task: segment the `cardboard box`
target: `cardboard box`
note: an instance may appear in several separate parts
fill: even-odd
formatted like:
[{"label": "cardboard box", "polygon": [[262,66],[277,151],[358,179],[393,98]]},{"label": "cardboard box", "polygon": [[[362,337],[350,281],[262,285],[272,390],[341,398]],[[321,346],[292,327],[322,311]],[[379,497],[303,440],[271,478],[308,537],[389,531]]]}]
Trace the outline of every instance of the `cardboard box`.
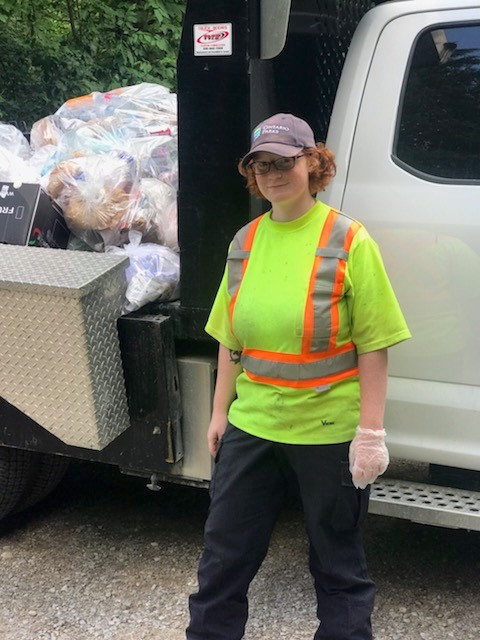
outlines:
[{"label": "cardboard box", "polygon": [[0,243],[25,246],[36,246],[66,249],[70,233],[64,219],[61,209],[41,188],[39,184],[23,183],[19,186],[6,182],[0,182]]}]

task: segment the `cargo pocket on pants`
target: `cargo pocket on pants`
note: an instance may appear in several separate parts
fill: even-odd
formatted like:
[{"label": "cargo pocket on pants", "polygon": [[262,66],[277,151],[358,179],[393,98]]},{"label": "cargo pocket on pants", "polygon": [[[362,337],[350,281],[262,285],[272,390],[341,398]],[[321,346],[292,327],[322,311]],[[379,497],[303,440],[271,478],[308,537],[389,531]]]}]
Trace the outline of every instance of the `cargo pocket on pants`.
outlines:
[{"label": "cargo pocket on pants", "polygon": [[370,491],[370,484],[365,490],[357,489],[353,484],[348,461],[341,461],[341,479],[334,507],[332,512],[331,525],[333,529],[339,532],[344,531],[348,531],[356,528],[365,520],[368,510]]}]

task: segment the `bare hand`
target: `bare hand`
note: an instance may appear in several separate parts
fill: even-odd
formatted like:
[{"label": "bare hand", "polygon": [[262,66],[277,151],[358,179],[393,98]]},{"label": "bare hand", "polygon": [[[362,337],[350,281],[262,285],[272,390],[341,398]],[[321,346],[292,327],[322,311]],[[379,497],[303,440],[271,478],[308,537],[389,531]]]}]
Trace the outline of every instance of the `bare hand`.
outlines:
[{"label": "bare hand", "polygon": [[227,426],[228,420],[226,415],[222,414],[217,415],[213,413],[207,433],[208,449],[213,458],[216,456],[218,444],[223,436]]}]

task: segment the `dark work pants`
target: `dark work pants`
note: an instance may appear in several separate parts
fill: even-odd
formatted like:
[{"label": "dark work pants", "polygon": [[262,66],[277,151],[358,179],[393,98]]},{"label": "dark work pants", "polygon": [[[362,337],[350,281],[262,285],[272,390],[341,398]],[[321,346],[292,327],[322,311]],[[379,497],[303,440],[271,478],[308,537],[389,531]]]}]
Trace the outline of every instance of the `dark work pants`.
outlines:
[{"label": "dark work pants", "polygon": [[372,640],[370,619],[374,598],[374,585],[367,572],[359,525],[368,508],[368,490],[358,490],[353,486],[348,466],[348,443],[333,445],[284,445],[256,438],[229,424],[218,449],[214,474],[210,488],[211,504],[205,528],[204,550],[198,572],[199,591],[190,597],[190,623],[187,629],[187,640],[240,640],[243,636],[248,614],[247,591],[267,552],[270,537],[286,492],[288,475],[293,471],[297,479],[304,510],[306,526],[310,544],[310,568],[314,581],[317,598],[317,615],[321,622],[313,640]]}]

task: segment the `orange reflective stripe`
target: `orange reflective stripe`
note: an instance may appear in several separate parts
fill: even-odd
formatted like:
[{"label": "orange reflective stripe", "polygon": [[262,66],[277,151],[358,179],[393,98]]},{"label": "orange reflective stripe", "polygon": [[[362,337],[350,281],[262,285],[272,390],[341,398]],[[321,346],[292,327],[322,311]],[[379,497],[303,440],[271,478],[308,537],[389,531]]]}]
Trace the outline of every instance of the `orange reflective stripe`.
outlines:
[{"label": "orange reflective stripe", "polygon": [[346,267],[346,262],[342,260],[339,260],[336,273],[331,300],[331,334],[328,349],[334,349],[336,345],[336,340],[339,327],[339,318],[338,301],[340,300],[343,289],[343,283]]},{"label": "orange reflective stripe", "polygon": [[360,223],[356,221],[352,221],[352,223],[349,228],[346,235],[344,245],[344,250],[349,251],[354,237],[358,231],[361,227]]},{"label": "orange reflective stripe", "polygon": [[229,306],[229,313],[230,329],[233,335],[235,336],[235,334],[233,328],[233,314],[237,296],[238,294],[238,288],[236,292],[233,296],[230,301]]},{"label": "orange reflective stripe", "polygon": [[242,248],[243,250],[250,251],[252,247],[254,238],[258,227],[259,223],[265,214],[263,214],[252,221],[249,225],[248,231]]},{"label": "orange reflective stripe", "polygon": [[244,348],[242,353],[246,355],[260,359],[265,359],[276,362],[284,362],[293,364],[319,361],[330,358],[333,356],[355,350],[355,345],[351,341],[346,344],[329,351],[321,352],[314,352],[295,354]]},{"label": "orange reflective stripe", "polygon": [[293,380],[265,377],[253,374],[249,371],[245,370],[246,375],[251,379],[257,382],[274,385],[295,388],[307,388],[328,385],[350,377],[357,376],[359,372],[357,367],[355,368],[332,375],[319,378],[304,380]]},{"label": "orange reflective stripe", "polygon": [[[339,314],[338,303],[342,295],[349,251],[353,238],[361,225],[332,208],[328,213],[319,236],[309,280],[304,312],[304,326],[300,353],[287,353],[243,348],[241,362],[247,376],[254,381],[295,388],[303,388],[324,386],[359,374],[356,347],[351,341],[337,348],[336,342],[339,325]],[[232,335],[235,305],[247,267],[258,226],[263,215],[244,226],[235,236],[229,254],[228,286],[231,297],[229,305],[229,318]]]},{"label": "orange reflective stripe", "polygon": [[[248,230],[242,249],[246,251],[251,251],[255,235],[260,221],[263,217],[263,215],[253,220]],[[242,266],[242,280],[248,264],[248,258],[244,258]]]},{"label": "orange reflective stripe", "polygon": [[[310,278],[306,304],[304,314],[304,333],[302,341],[302,353],[309,353],[311,350],[311,346],[314,330],[314,306],[313,293],[318,270],[320,266],[322,258],[321,256],[316,256],[314,262]],[[335,221],[338,215],[337,211],[331,209],[326,220],[321,232],[319,241],[318,248],[323,248],[327,246]]]},{"label": "orange reflective stripe", "polygon": [[[252,247],[254,239],[259,223],[265,214],[262,214],[247,225],[247,232],[241,248],[245,251],[250,251]],[[240,288],[248,263],[248,258],[244,258],[242,262],[242,269],[240,282],[238,288],[232,296],[229,305],[229,312],[230,328],[233,335],[235,335],[233,328],[233,317],[235,305]],[[242,231],[246,231],[244,227],[237,233],[241,234]],[[235,243],[236,235],[232,244],[233,245]]]},{"label": "orange reflective stripe", "polygon": [[[339,319],[338,302],[342,294],[346,270],[346,261],[341,259],[340,259],[337,267],[331,300],[332,304],[331,309],[331,335],[328,349],[335,349],[337,336],[339,327]],[[361,226],[356,220],[350,226],[345,236],[343,248],[348,254],[355,235]]]},{"label": "orange reflective stripe", "polygon": [[297,353],[288,358],[275,359],[264,357],[258,357],[243,351],[241,357],[241,364],[250,374],[270,379],[277,379],[281,385],[284,380],[303,382],[326,378],[330,379],[334,376],[358,367],[357,353],[354,347],[340,352],[326,354],[324,357],[314,358],[310,357],[299,360]]}]

